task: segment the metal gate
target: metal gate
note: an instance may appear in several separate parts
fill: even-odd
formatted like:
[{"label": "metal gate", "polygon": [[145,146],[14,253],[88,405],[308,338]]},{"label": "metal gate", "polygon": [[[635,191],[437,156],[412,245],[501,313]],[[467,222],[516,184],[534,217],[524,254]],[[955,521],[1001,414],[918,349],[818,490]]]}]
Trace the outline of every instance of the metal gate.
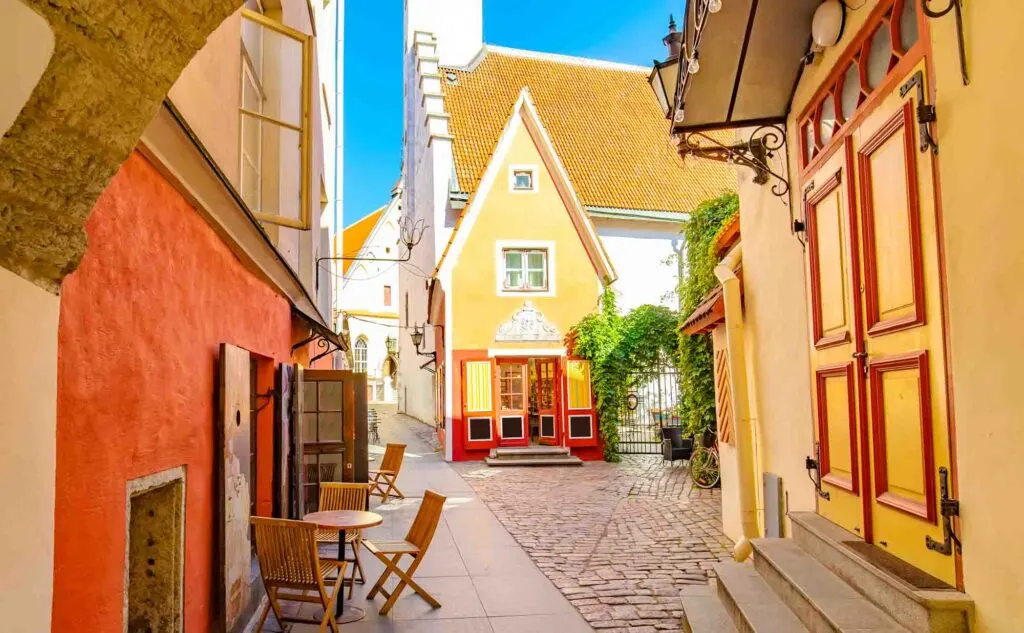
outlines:
[{"label": "metal gate", "polygon": [[618,424],[619,452],[623,454],[659,454],[661,450],[661,428],[669,426],[681,426],[678,411],[681,400],[680,377],[673,366],[666,364],[650,370],[634,372],[627,376],[626,391],[619,409]]}]

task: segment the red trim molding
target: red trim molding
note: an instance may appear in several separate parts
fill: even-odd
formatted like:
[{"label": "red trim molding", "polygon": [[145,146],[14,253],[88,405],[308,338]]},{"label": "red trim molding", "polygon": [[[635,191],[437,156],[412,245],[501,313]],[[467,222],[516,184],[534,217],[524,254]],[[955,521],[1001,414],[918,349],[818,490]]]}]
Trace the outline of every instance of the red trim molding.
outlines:
[{"label": "red trim molding", "polygon": [[[874,336],[904,330],[923,325],[926,320],[925,312],[923,271],[915,139],[913,134],[914,116],[912,103],[908,101],[865,144],[858,153],[858,167],[860,175],[862,212],[862,228],[864,236],[865,290],[868,334]],[[907,190],[907,207],[910,248],[912,286],[914,306],[911,314],[897,318],[881,320],[878,291],[879,273],[876,258],[876,237],[874,225],[873,178],[870,156],[900,130],[904,130],[904,174]]]},{"label": "red trim molding", "polygon": [[[879,503],[925,520],[933,524],[937,523],[933,434],[928,351],[921,351],[886,357],[869,362],[870,400],[874,457],[875,496]],[[921,444],[925,503],[901,496],[889,490],[886,447],[886,424],[882,383],[882,374],[891,371],[909,370],[917,369],[919,386],[918,399],[921,423]]]},{"label": "red trim molding", "polygon": [[[824,482],[859,496],[859,486],[857,448],[857,400],[854,377],[854,365],[852,361],[844,363],[819,367],[815,373],[815,382],[820,448],[820,471]],[[826,394],[826,384],[827,378],[845,377],[847,388],[849,434],[851,469],[850,477],[835,474],[831,472],[828,421]]]}]

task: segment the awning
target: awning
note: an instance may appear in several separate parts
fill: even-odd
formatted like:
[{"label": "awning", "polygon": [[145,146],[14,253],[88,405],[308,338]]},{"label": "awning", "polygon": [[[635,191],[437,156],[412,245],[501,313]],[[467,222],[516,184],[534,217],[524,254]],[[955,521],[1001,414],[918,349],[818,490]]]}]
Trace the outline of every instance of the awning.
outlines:
[{"label": "awning", "polygon": [[821,0],[723,0],[720,12],[707,15],[703,30],[697,34],[695,14],[705,2],[691,0],[687,9],[684,30],[687,54],[692,56],[695,38],[700,71],[690,74],[686,61],[682,65],[677,90],[684,112],[681,122],[677,112],[673,118],[673,132],[682,132],[775,123],[785,120],[803,65],[802,58],[809,52],[811,18]]},{"label": "awning", "polygon": [[691,335],[708,333],[720,324],[725,322],[725,312],[722,288],[718,286],[709,293],[693,311],[679,329],[684,333]]}]

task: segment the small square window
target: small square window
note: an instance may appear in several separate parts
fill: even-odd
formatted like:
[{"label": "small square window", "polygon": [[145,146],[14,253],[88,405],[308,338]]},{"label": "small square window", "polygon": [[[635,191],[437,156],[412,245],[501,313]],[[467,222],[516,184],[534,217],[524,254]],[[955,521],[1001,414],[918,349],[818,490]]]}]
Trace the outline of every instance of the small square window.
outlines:
[{"label": "small square window", "polygon": [[503,251],[504,267],[504,281],[503,286],[504,290],[544,291],[548,290],[548,279],[547,250],[539,249],[532,250],[514,249],[507,249]]},{"label": "small square window", "polygon": [[534,180],[535,174],[535,170],[526,168],[516,169],[512,169],[511,184],[512,191],[531,191],[535,190],[535,184]]}]

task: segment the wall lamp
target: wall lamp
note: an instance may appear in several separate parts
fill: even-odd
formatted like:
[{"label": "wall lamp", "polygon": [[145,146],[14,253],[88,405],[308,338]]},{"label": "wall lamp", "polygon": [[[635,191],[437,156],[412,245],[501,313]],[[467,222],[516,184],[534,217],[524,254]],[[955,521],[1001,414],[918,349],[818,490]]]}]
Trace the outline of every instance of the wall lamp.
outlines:
[{"label": "wall lamp", "polygon": [[425,352],[420,350],[424,337],[424,326],[414,326],[410,336],[418,356],[428,357],[430,359],[420,366],[420,369],[427,369],[427,365],[433,363],[436,368],[437,356],[436,348],[434,351]]}]

